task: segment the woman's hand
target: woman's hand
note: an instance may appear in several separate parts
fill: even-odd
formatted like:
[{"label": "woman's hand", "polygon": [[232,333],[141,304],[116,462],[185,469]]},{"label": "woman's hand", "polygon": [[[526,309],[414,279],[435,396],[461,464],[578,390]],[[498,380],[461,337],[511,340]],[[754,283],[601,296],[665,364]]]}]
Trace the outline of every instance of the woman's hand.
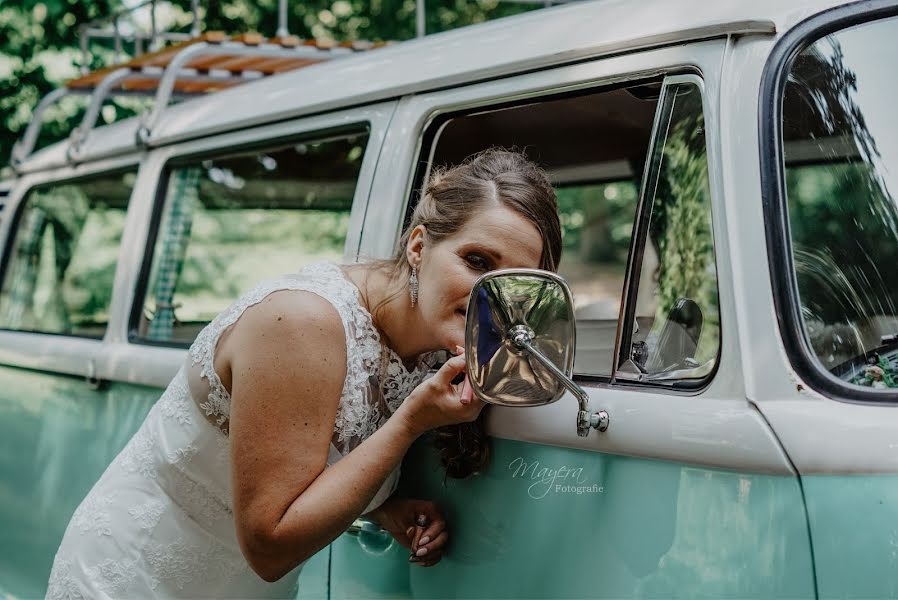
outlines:
[{"label": "woman's hand", "polygon": [[455,385],[451,381],[465,371],[465,356],[462,350],[459,355],[448,360],[434,375],[417,386],[400,406],[396,414],[405,419],[408,426],[418,435],[428,430],[457,423],[474,421],[486,404],[474,395],[466,378],[462,383]]},{"label": "woman's hand", "polygon": [[409,561],[424,566],[431,566],[440,560],[447,544],[448,538],[445,521],[438,507],[433,502],[425,500],[399,498],[392,496],[377,509],[370,514],[371,518],[376,521],[386,530],[403,546],[411,550]]}]

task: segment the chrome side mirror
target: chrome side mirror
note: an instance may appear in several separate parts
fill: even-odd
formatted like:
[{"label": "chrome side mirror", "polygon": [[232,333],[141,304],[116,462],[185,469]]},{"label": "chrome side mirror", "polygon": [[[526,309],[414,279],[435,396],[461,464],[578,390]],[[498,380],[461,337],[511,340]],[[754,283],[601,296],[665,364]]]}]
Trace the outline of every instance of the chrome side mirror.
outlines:
[{"label": "chrome side mirror", "polygon": [[556,402],[567,388],[578,399],[577,434],[586,437],[592,427],[604,432],[609,426],[609,415],[604,411],[590,412],[587,393],[572,379],[576,334],[572,297],[569,288],[563,279],[551,272],[533,269],[508,269],[488,272],[475,282],[468,304],[465,341],[467,374],[474,392],[485,402],[507,406],[532,406]]}]

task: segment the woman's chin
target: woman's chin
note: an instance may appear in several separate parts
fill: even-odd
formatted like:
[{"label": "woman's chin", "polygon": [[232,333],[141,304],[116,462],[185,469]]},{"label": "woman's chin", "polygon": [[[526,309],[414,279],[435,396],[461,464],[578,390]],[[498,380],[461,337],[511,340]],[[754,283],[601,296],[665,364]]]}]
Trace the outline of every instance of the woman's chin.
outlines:
[{"label": "woman's chin", "polygon": [[450,336],[445,345],[445,349],[453,355],[458,354],[457,348],[460,347],[464,348],[465,341],[464,338],[464,334],[460,335],[456,335]]}]

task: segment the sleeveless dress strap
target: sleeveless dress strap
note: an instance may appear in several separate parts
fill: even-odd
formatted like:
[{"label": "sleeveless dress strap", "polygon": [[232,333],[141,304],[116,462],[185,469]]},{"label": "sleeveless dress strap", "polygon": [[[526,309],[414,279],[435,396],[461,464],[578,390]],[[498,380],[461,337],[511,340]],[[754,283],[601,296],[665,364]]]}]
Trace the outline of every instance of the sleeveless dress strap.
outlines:
[{"label": "sleeveless dress strap", "polygon": [[346,375],[335,429],[353,430],[355,424],[365,416],[362,389],[368,382],[369,375],[376,367],[380,351],[379,338],[370,323],[370,317],[359,304],[357,288],[347,280],[337,264],[322,262],[307,266],[298,273],[262,282],[242,296],[227,309],[218,315],[201,331],[188,351],[191,362],[200,366],[200,375],[208,381],[210,390],[206,401],[199,403],[200,408],[221,427],[229,419],[231,398],[214,369],[214,355],[218,340],[223,331],[235,323],[245,311],[276,291],[287,290],[299,290],[312,292],[326,300],[335,307],[344,326],[347,358]]}]

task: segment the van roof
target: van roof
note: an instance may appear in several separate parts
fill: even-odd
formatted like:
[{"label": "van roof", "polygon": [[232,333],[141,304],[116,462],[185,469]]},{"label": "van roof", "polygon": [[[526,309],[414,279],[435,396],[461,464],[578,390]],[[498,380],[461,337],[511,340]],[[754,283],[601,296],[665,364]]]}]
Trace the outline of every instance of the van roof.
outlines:
[{"label": "van roof", "polygon": [[[720,37],[731,34],[773,34],[782,31],[809,16],[847,0],[767,0],[711,2],[704,0],[644,0],[635,6],[630,0],[595,0],[573,4],[566,4],[432,35],[266,78],[170,106],[150,139],[151,147],[334,109],[373,102],[601,56],[682,42]],[[99,157],[136,151],[135,134],[139,119],[134,118],[94,129],[84,148],[85,157]],[[33,154],[22,166],[24,171],[34,171],[65,164],[67,141],[61,141]]]}]

